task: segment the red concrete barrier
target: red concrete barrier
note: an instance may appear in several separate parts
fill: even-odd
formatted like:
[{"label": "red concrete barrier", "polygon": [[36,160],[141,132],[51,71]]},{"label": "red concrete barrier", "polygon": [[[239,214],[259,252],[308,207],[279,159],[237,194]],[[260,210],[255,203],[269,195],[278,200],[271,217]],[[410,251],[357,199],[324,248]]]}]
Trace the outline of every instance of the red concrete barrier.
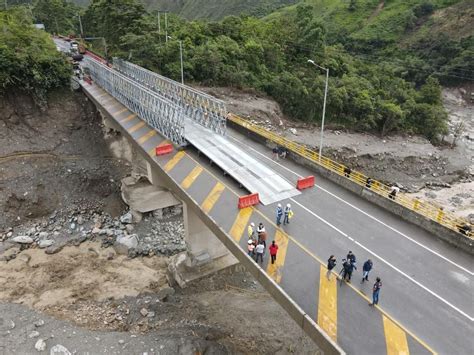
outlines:
[{"label": "red concrete barrier", "polygon": [[315,179],[314,176],[307,176],[309,177],[300,178],[298,179],[297,184],[297,189],[300,190],[308,188],[313,187],[315,183]]},{"label": "red concrete barrier", "polygon": [[259,195],[258,193],[254,193],[254,194],[247,195],[239,197],[238,206],[239,209],[259,204]]},{"label": "red concrete barrier", "polygon": [[158,156],[168,154],[172,152],[173,150],[173,145],[171,144],[162,144],[164,145],[157,146],[155,149],[156,156]]}]

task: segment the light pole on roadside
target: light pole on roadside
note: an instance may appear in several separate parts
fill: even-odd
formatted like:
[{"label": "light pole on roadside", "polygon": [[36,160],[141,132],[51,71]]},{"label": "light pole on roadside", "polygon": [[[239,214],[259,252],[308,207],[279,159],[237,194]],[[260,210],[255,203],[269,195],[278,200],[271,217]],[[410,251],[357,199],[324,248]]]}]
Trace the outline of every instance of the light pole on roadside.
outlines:
[{"label": "light pole on roadside", "polygon": [[[182,41],[178,39],[180,51],[180,62],[181,78],[181,82],[184,86],[184,75],[183,58],[183,52]],[[166,36],[166,40],[171,39],[173,38],[170,36]]]},{"label": "light pole on roadside", "polygon": [[77,14],[79,21],[80,31],[81,37],[82,39],[84,35],[83,34],[83,29],[81,17],[79,13],[77,13]]},{"label": "light pole on roadside", "polygon": [[319,162],[321,162],[322,150],[323,144],[323,140],[324,126],[325,118],[326,104],[328,87],[329,69],[321,66],[315,63],[314,60],[309,59],[308,62],[309,63],[321,69],[326,71],[326,77],[325,88],[323,106],[322,120],[321,127],[320,141],[319,150]]}]

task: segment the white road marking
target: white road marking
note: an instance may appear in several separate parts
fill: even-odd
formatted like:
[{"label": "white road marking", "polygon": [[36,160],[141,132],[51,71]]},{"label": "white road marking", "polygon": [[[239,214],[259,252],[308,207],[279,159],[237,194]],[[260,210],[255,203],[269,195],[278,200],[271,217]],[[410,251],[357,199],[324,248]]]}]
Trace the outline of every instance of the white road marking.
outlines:
[{"label": "white road marking", "polygon": [[[337,199],[363,214],[375,221],[379,223],[405,238],[421,247],[444,260],[456,267],[462,270],[472,276],[474,276],[474,272],[472,272],[463,266],[458,264],[453,261],[430,248],[424,245],[391,226],[387,224],[343,199],[342,198],[327,190],[319,185],[315,184],[318,188]],[[263,157],[271,161],[275,164],[289,172],[299,177],[303,177],[303,176],[288,168],[250,146],[248,144],[247,147]],[[229,135],[229,137],[242,144],[243,142],[234,137]]]},{"label": "white road marking", "polygon": [[472,322],[474,318],[470,316],[466,313],[425,286],[416,280],[412,277],[408,275],[386,260],[363,245],[349,236],[327,221],[310,210],[309,209],[292,198],[289,199],[293,202],[298,205],[312,215],[345,237],[353,241],[357,245],[365,250],[396,271],[411,281],[415,284],[423,289],[456,311],[460,314],[468,319]]}]

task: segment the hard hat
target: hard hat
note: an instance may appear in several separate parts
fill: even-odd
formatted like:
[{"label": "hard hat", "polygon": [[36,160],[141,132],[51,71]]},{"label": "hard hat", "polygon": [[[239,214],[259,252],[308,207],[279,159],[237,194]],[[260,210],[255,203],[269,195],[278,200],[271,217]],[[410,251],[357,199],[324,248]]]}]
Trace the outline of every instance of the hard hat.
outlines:
[{"label": "hard hat", "polygon": [[291,204],[288,203],[287,206],[289,209],[291,206]]},{"label": "hard hat", "polygon": [[253,227],[255,226],[255,225],[252,221],[250,225]]},{"label": "hard hat", "polygon": [[282,204],[278,203],[278,207],[281,207],[281,205]]},{"label": "hard hat", "polygon": [[248,242],[248,244],[252,244],[253,243],[252,240],[249,239]]}]

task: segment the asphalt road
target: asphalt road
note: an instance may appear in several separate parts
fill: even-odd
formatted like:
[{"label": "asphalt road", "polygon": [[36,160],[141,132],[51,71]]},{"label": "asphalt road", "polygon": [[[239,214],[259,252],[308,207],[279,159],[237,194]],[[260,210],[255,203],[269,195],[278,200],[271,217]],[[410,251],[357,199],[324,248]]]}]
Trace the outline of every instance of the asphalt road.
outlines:
[{"label": "asphalt road", "polygon": [[[399,218],[316,174],[316,186],[300,195],[281,204],[291,203],[295,214],[289,225],[282,228],[324,262],[332,254],[336,255],[340,270],[341,260],[350,249],[357,257],[359,270],[355,271],[353,286],[364,294],[370,294],[370,284],[360,284],[362,263],[369,258],[375,263],[371,275],[371,281],[378,275],[383,279],[380,306],[405,327],[425,342],[436,352],[447,354],[472,354],[474,349],[474,329],[473,325],[474,309],[473,275],[474,263],[472,256],[439,240],[428,232]],[[234,131],[229,131],[230,135],[235,142],[244,146],[290,181],[295,181],[298,177],[311,175],[315,173],[288,160],[273,161],[269,149],[252,141]],[[292,297],[307,310],[313,301],[304,288],[298,291],[299,286],[291,282],[287,285],[293,290]],[[281,284],[286,289],[285,274],[305,274],[301,264],[292,265],[287,262]],[[275,216],[275,205],[258,207],[266,215],[273,220]],[[362,353],[345,342],[337,339],[349,353]],[[372,336],[367,328],[367,337]]]},{"label": "asphalt road", "polygon": [[[404,221],[323,178],[316,175],[316,186],[295,197],[280,203],[291,203],[295,214],[288,226],[275,227],[275,204],[266,206],[260,205],[246,216],[240,214],[236,206],[236,196],[245,194],[238,184],[209,163],[204,156],[189,148],[182,152],[153,159],[179,184],[192,180],[184,189],[242,248],[246,247],[245,227],[251,221],[265,223],[270,239],[275,238],[280,247],[276,265],[269,264],[267,256],[262,266],[309,315],[350,354],[410,353],[415,354],[434,352],[446,354],[472,354],[474,349],[473,306],[473,257],[439,240],[424,230]],[[117,112],[116,119],[149,154],[153,155],[153,147],[163,142],[163,137],[149,135],[151,128],[142,125],[139,118],[114,103],[98,89],[92,87],[91,92],[102,100],[110,113]],[[230,130],[229,135],[254,155],[277,171],[289,181],[295,183],[298,176],[308,176],[312,172],[287,160],[272,162],[270,150]],[[337,255],[339,272],[342,259],[351,249],[357,257],[359,270],[355,272],[352,284],[326,281],[324,264],[330,254]],[[381,276],[383,283],[379,307],[368,307],[368,299],[375,276]],[[361,284],[361,266],[368,257],[375,263],[368,283]],[[198,166],[205,168],[198,174],[193,173]]]}]

